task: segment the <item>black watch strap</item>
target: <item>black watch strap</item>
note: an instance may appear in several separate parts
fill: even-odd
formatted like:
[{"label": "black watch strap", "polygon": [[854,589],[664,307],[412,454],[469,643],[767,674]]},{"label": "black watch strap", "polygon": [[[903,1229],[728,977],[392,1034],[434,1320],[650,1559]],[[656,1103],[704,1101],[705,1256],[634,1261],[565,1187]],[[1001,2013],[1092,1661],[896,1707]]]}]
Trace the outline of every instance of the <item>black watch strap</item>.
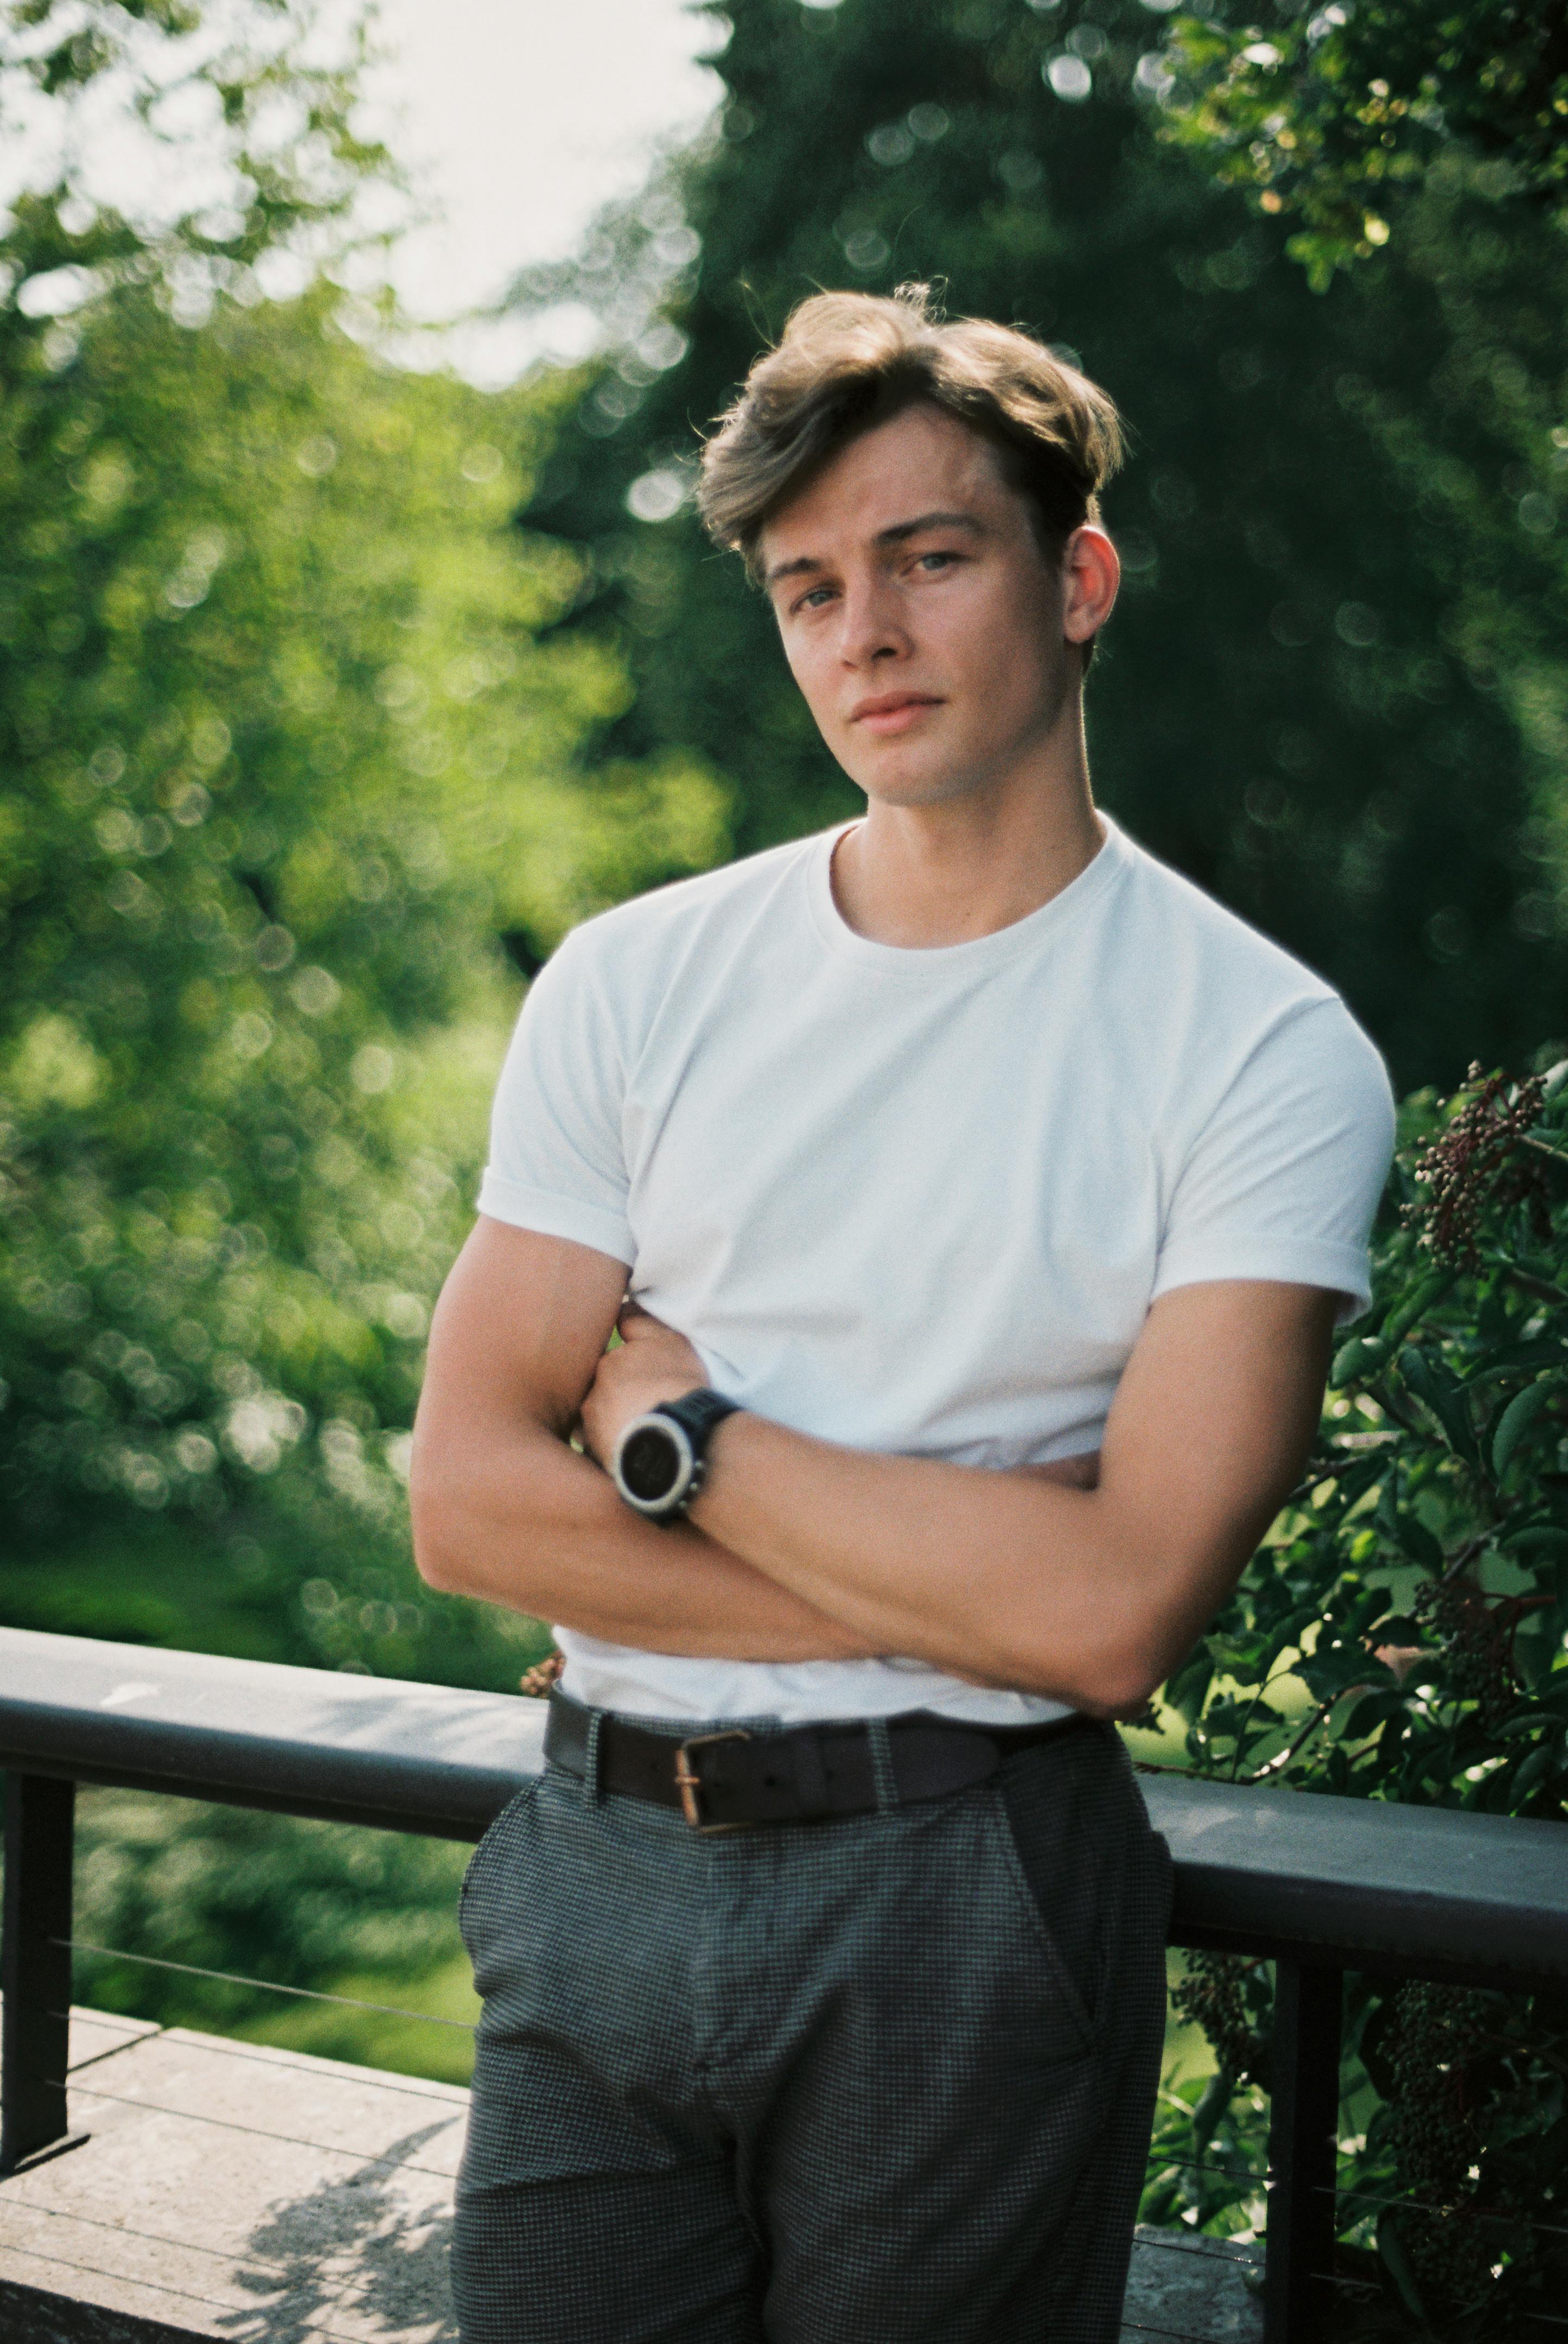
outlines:
[{"label": "black watch strap", "polygon": [[704,1461],[709,1440],[719,1423],[740,1409],[740,1405],[710,1388],[697,1388],[675,1401],[657,1404],[649,1413],[663,1415],[680,1423],[688,1434],[697,1460]]}]

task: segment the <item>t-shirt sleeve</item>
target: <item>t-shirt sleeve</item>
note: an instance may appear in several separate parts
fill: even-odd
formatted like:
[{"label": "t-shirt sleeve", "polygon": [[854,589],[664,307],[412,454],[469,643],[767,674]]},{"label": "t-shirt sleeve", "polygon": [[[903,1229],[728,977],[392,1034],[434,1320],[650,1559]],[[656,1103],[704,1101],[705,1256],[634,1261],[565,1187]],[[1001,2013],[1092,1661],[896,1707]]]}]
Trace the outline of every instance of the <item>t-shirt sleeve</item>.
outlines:
[{"label": "t-shirt sleeve", "polygon": [[569,937],[530,987],[501,1076],[493,1106],[490,1157],[479,1195],[481,1213],[521,1228],[576,1241],[632,1265],[636,1256],[627,1219],[628,1181],[622,1140],[624,1054],[591,957],[574,937]]},{"label": "t-shirt sleeve", "polygon": [[1393,1152],[1394,1110],[1388,1074],[1376,1049],[1337,999],[1320,1000],[1282,1019],[1249,1055],[1193,1142],[1176,1180],[1157,1268],[1154,1298],[1183,1285],[1227,1278],[1260,1278],[1313,1285],[1340,1294],[1340,1322],[1357,1317],[1371,1298],[1369,1238]]}]

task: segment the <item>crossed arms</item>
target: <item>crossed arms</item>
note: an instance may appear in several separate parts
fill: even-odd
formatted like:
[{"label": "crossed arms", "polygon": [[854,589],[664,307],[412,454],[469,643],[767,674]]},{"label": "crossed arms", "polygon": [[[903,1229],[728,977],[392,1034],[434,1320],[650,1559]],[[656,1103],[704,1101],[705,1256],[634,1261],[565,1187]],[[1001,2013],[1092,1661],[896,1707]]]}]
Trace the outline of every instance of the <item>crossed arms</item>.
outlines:
[{"label": "crossed arms", "polygon": [[[842,1448],[744,1413],[725,1420],[713,1438],[709,1481],[685,1524],[662,1530],[631,1513],[599,1465],[629,1417],[706,1379],[683,1338],[624,1305],[624,1265],[589,1248],[481,1218],[454,1268],[436,1312],[415,1438],[411,1494],[417,1563],[430,1585],[499,1602],[616,1643],[684,1655],[785,1661],[895,1654],[921,1659],[969,1680],[1047,1694],[1098,1715],[1134,1714],[1184,1654],[1230,1588],[1300,1470],[1312,1442],[1326,1374],[1335,1297],[1312,1287],[1259,1280],[1218,1281],[1178,1289],[1155,1303],[1122,1379],[1098,1459],[1005,1472]],[[625,1341],[605,1351],[618,1320]],[[592,1455],[569,1445],[577,1429]]]}]

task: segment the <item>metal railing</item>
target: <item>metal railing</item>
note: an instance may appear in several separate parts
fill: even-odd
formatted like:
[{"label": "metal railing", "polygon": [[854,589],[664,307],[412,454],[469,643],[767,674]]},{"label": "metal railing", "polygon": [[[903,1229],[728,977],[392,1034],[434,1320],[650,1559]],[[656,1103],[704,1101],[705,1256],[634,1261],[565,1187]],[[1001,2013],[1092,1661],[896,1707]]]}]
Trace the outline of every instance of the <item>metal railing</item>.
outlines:
[{"label": "metal railing", "polygon": [[[0,1767],[6,1769],[5,1904],[0,1950],[0,2177],[67,2146],[66,2056],[72,1976],[72,1866],[75,1783],[102,1783],[472,1841],[542,1763],[543,1704],[518,1698],[0,1629]],[[1265,2344],[1326,2344],[1331,2334],[1342,1980],[1346,1969],[1530,1991],[1568,1980],[1568,1840],[1554,1824],[1153,1775],[1144,1779],[1149,1812],[1175,1857],[1174,1943],[1270,1957],[1277,1969],[1267,2199]]]}]

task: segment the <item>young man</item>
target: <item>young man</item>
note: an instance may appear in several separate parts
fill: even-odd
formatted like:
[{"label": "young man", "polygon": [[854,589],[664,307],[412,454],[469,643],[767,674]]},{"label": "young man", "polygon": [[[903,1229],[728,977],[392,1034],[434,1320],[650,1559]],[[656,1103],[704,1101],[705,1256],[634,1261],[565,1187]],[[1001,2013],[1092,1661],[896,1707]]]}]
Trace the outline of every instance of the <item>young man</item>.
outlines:
[{"label": "young man", "polygon": [[465,2344],[1108,2344],[1116,2335],[1162,2043],[1168,1867],[1109,1719],[1138,1713],[1228,1592],[1309,1453],[1334,1323],[1366,1298],[1366,1236],[1391,1153],[1391,1098],[1379,1058],[1328,986],[1138,849],[1091,802],[1081,678],[1118,582],[1095,498],[1118,451],[1107,397],[1020,332],[932,318],[918,290],[808,300],[705,450],[703,513],[770,596],[789,666],[828,745],[868,800],[864,820],[634,901],[576,929],[533,985],[501,1083],[481,1216],[439,1307],[416,1444],[414,1528],[427,1579],[561,1623],[545,1777],[492,1827],[465,1882],[463,1926],[485,2002],[453,2261]]}]

